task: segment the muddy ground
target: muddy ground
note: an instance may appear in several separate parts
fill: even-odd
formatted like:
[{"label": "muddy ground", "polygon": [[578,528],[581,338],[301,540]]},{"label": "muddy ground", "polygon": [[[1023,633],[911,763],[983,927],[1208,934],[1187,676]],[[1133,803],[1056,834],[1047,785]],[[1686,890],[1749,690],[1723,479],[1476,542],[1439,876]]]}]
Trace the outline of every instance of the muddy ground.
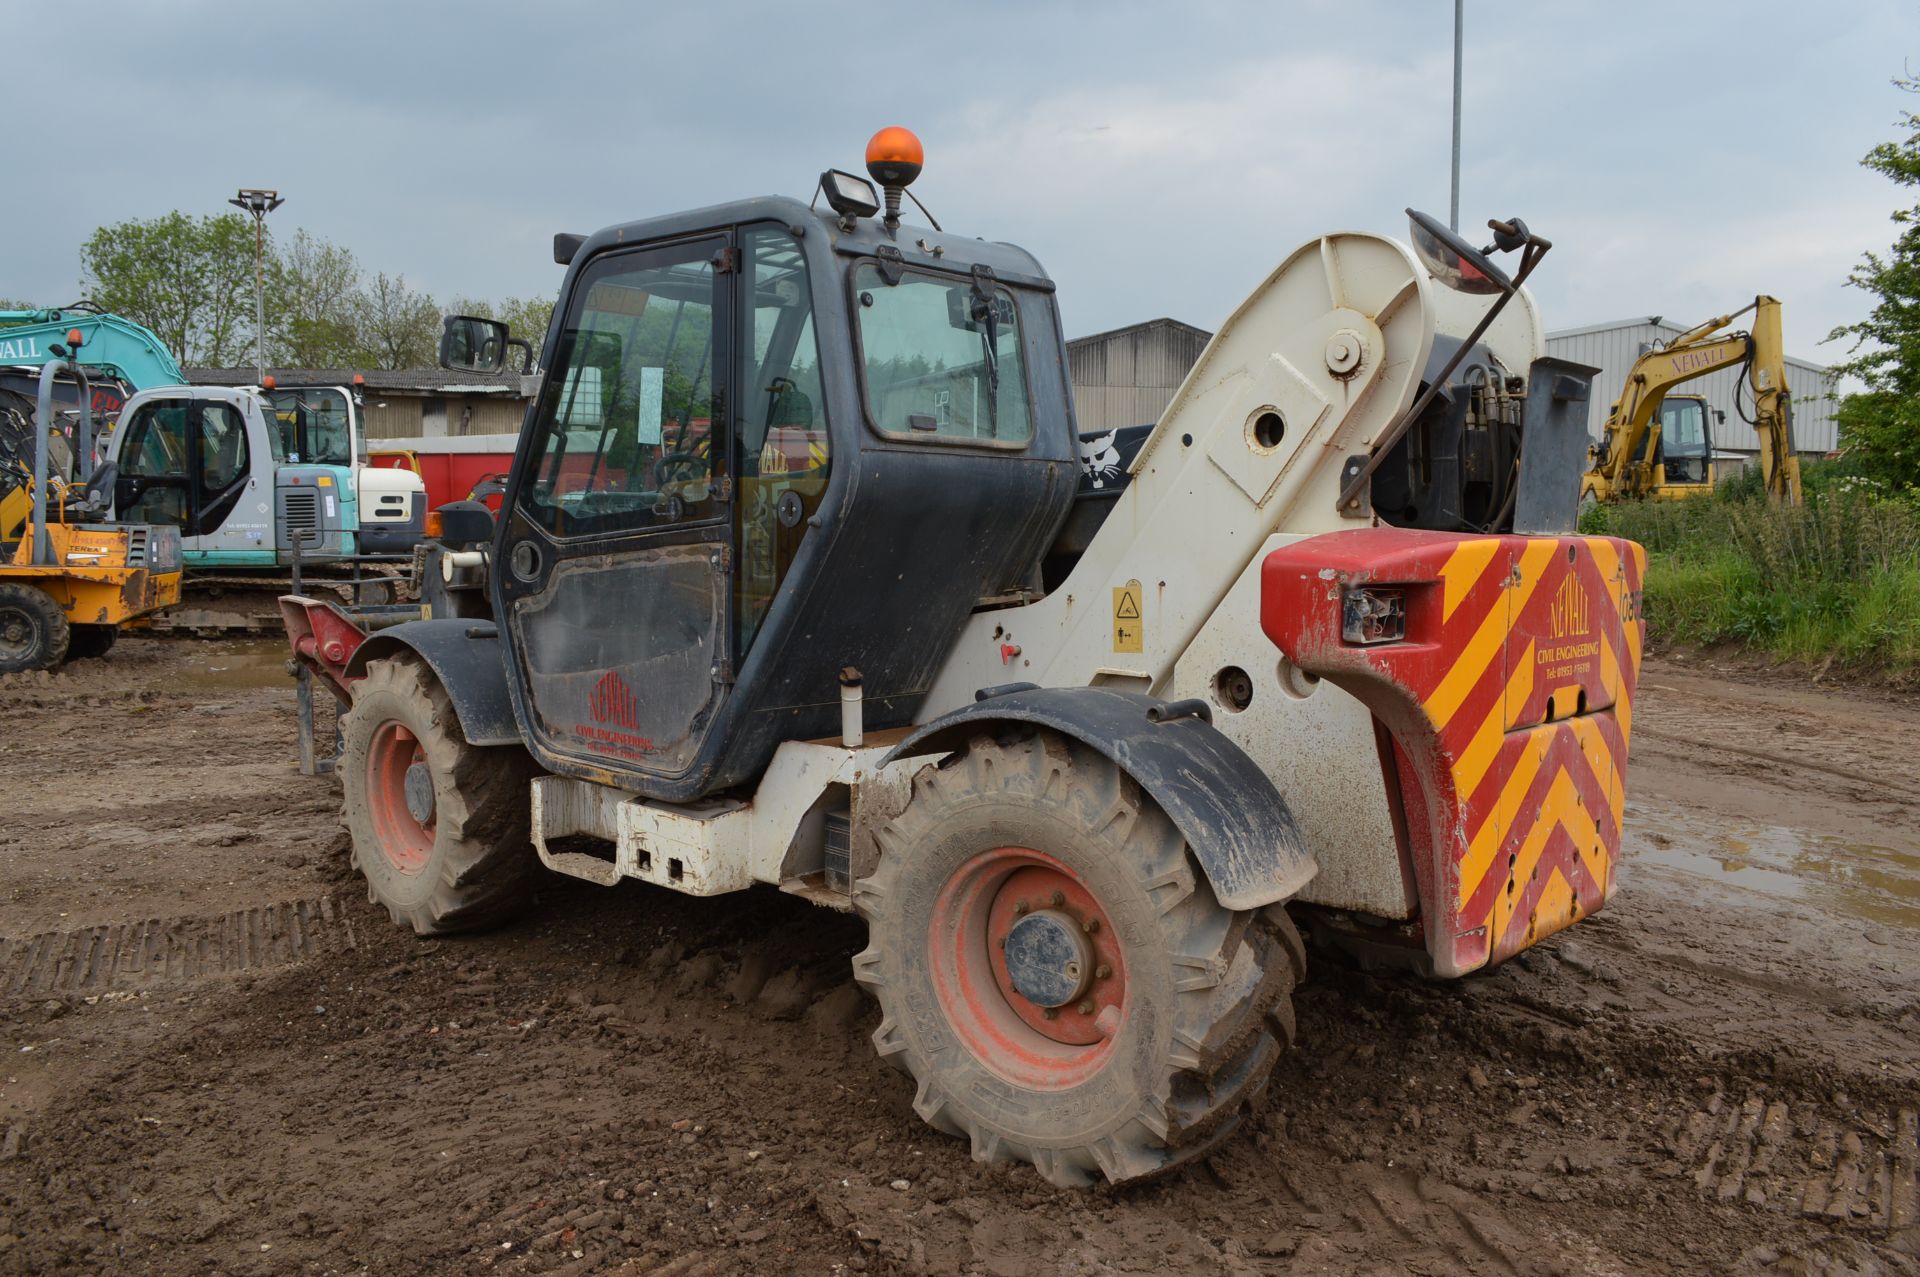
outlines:
[{"label": "muddy ground", "polygon": [[270,653],[225,643],[137,640],[63,675],[0,681],[0,1273],[315,1273],[831,1274],[1920,1272],[1915,1172],[1920,1066],[1920,706],[1786,681],[1735,681],[1695,664],[1650,663],[1636,720],[1623,885],[1607,911],[1501,969],[1448,986],[1365,972],[1321,956],[1300,999],[1300,1046],[1280,1067],[1261,1123],[1198,1170],[1128,1191],[1056,1192],[1025,1168],[981,1166],[912,1115],[910,1087],[870,1052],[874,1015],[847,975],[861,924],[766,890],[706,903],[639,886],[609,890],[554,880],[524,923],[475,940],[420,942],[391,928],[346,874],[332,783],[296,774],[291,696]]}]

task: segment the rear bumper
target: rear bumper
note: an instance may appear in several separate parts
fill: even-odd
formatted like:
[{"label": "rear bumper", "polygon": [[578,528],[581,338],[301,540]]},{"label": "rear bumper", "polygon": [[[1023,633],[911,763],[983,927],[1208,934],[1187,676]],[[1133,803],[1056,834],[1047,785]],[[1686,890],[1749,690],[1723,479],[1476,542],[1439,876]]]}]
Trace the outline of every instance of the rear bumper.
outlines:
[{"label": "rear bumper", "polygon": [[362,553],[373,554],[408,553],[425,538],[426,499],[422,493],[410,493],[407,512],[400,517],[380,517],[380,511],[370,516],[364,513],[358,531],[359,548]]},{"label": "rear bumper", "polygon": [[[1339,686],[1367,705],[1381,728],[1383,778],[1402,817],[1402,855],[1420,897],[1419,931],[1437,975],[1455,976],[1501,960],[1601,907],[1611,892],[1619,849],[1632,704],[1644,636],[1639,602],[1645,554],[1638,545],[1613,538],[1470,536],[1373,527],[1310,538],[1270,554],[1262,568],[1262,628],[1292,663]],[[1364,646],[1342,637],[1348,594],[1359,586],[1394,592],[1405,605],[1405,637]]]}]

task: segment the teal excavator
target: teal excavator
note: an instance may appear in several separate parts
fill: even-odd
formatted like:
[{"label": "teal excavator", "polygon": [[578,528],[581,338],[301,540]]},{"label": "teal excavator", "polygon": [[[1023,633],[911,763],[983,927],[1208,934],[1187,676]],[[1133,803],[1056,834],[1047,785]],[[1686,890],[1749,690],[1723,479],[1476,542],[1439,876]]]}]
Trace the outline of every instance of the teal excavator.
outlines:
[{"label": "teal excavator", "polygon": [[[0,310],[0,476],[9,455],[32,456],[35,431],[31,381],[42,364],[71,356],[86,374],[57,388],[55,411],[72,410],[84,393],[94,419],[115,421],[112,434],[97,446],[101,464],[114,466],[110,489],[116,517],[180,528],[186,598],[160,624],[213,631],[276,624],[286,571],[297,558],[322,578],[337,577],[348,596],[392,597],[423,529],[426,497],[422,479],[410,471],[369,467],[356,387],[341,386],[243,387],[191,386],[168,346],[136,321],[81,303],[52,310]],[[15,541],[26,523],[29,501],[24,488],[8,489],[0,477],[0,545]],[[94,440],[64,440],[61,449],[93,449]]]}]

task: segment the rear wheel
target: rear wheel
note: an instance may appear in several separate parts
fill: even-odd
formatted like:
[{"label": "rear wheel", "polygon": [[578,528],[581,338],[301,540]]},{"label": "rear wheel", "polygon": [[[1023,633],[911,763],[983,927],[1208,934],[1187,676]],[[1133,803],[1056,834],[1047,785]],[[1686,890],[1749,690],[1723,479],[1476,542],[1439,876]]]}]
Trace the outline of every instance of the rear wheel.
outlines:
[{"label": "rear wheel", "polygon": [[52,596],[34,586],[15,582],[0,583],[0,674],[51,669],[64,661],[69,651],[71,632],[66,616]]},{"label": "rear wheel", "polygon": [[119,629],[112,625],[90,624],[75,624],[70,627],[69,659],[86,659],[103,657],[114,647]]},{"label": "rear wheel", "polygon": [[529,875],[537,863],[529,838],[529,782],[533,769],[526,751],[518,746],[475,747],[463,737],[451,701],[429,669],[416,659],[399,658],[372,662],[342,723],[343,746],[339,766],[354,863],[369,884],[369,898],[421,935],[444,934],[495,925],[518,913],[527,903]]},{"label": "rear wheel", "polygon": [[1205,1153],[1237,1129],[1263,1092],[1271,1069],[1292,1035],[1291,991],[1304,970],[1303,949],[1282,908],[1237,913],[1220,905],[1171,820],[1105,757],[1043,733],[1010,744],[983,736],[915,778],[911,803],[881,835],[882,861],[855,896],[870,925],[870,945],[855,961],[855,975],[881,1003],[878,1051],[916,1079],[915,1110],[937,1129],[970,1138],[975,1160],[1024,1159],[1059,1186],[1159,1175]]}]

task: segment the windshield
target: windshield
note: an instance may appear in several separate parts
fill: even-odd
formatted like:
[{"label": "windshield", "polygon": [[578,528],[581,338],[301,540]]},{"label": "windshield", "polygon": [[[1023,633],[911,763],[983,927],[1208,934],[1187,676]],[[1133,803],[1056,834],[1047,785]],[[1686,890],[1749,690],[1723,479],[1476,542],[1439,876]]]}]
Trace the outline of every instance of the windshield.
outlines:
[{"label": "windshield", "polygon": [[1705,484],[1710,481],[1711,473],[1704,401],[1697,398],[1666,399],[1661,406],[1661,454],[1666,481],[1670,483]]},{"label": "windshield", "polygon": [[865,261],[855,269],[854,279],[868,413],[879,430],[909,438],[1021,445],[1031,437],[1031,422],[1016,306],[1010,293],[999,286],[984,290],[973,279],[902,271],[890,285],[877,264]]},{"label": "windshield", "polygon": [[1707,451],[1703,401],[1696,399],[1668,399],[1662,403],[1661,412],[1663,449],[1670,456],[1705,456]]},{"label": "windshield", "polygon": [[278,448],[286,459],[307,464],[352,465],[354,460],[349,418],[350,407],[345,393],[337,388],[277,388],[261,392],[270,417],[277,424]]}]

